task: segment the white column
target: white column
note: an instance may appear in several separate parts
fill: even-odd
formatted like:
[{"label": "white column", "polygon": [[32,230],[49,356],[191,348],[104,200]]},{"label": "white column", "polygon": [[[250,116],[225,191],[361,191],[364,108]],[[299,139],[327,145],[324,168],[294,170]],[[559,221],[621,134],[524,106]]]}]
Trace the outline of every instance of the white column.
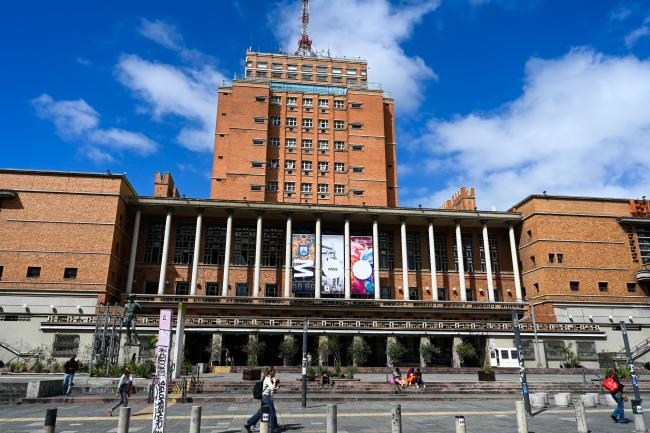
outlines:
[{"label": "white column", "polygon": [[260,213],[257,218],[256,234],[255,253],[254,271],[253,292],[253,297],[259,297],[260,293],[260,273],[261,259],[262,237],[262,214]]},{"label": "white column", "polygon": [[315,226],[315,295],[314,295],[317,299],[321,297],[321,285],[322,271],[321,248],[321,220],[320,216],[317,216]]},{"label": "white column", "polygon": [[400,228],[401,232],[401,245],[402,267],[402,280],[403,300],[409,300],[410,298],[409,288],[408,271],[407,245],[406,238],[406,226],[405,219],[402,219]]},{"label": "white column", "polygon": [[489,302],[494,302],[495,300],[491,258],[487,225],[486,222],[483,222],[482,229],[483,240],[484,258],[486,265],[486,274],[487,282],[488,298]]},{"label": "white column", "polygon": [[460,301],[466,301],[466,288],[465,283],[464,260],[464,255],[462,243],[462,239],[460,223],[458,220],[456,223],[456,245],[457,253],[458,269],[459,281]]},{"label": "white column", "polygon": [[518,262],[516,245],[515,240],[514,229],[511,224],[509,227],[509,236],[511,253],[513,272],[513,276],[515,284],[516,296],[516,300],[519,302],[523,301],[520,279]]},{"label": "white column", "polygon": [[286,236],[285,257],[284,288],[284,298],[290,298],[291,294],[291,266],[292,254],[291,256],[292,248],[292,217],[288,214],[286,224]]},{"label": "white column", "polygon": [[428,231],[429,253],[430,262],[431,282],[432,299],[437,302],[438,300],[437,279],[437,275],[435,255],[434,229],[432,219],[428,221]]},{"label": "white column", "polygon": [[195,241],[194,246],[193,259],[191,280],[190,291],[190,296],[196,296],[197,283],[198,277],[198,268],[200,252],[202,225],[203,211],[200,209],[198,212],[196,222]]},{"label": "white column", "polygon": [[139,232],[141,216],[141,210],[139,207],[136,211],[133,230],[131,247],[129,261],[127,277],[126,294],[132,294],[134,273],[137,251]]},{"label": "white column", "polygon": [[349,217],[347,215],[344,222],[344,277],[345,299],[351,299],[351,286],[350,251],[350,230]]},{"label": "white column", "polygon": [[373,263],[374,267],[375,299],[379,300],[381,295],[380,290],[379,260],[379,244],[378,219],[374,218],[372,223],[373,243]]},{"label": "white column", "polygon": [[164,295],[165,286],[166,278],[166,271],[169,249],[169,242],[171,227],[172,213],[171,209],[167,211],[166,218],[164,235],[162,256],[159,280],[158,291],[158,295]]},{"label": "white column", "polygon": [[229,276],[230,258],[231,254],[232,228],[232,223],[233,217],[232,212],[229,212],[227,217],[226,230],[226,239],[224,255],[223,275],[222,290],[222,296],[224,297],[228,296]]},{"label": "white column", "polygon": [[184,336],[185,308],[184,304],[179,303],[178,308],[177,320],[176,333],[176,339],[174,348],[173,359],[175,366],[173,373],[173,379],[179,379],[181,375],[181,367],[183,362],[184,346]]}]

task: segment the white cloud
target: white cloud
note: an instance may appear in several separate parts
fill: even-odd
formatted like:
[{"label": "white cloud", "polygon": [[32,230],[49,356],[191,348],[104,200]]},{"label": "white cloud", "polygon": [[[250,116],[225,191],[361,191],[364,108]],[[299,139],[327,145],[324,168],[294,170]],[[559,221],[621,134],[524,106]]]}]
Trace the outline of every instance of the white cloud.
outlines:
[{"label": "white cloud", "polygon": [[[435,10],[439,4],[439,0],[415,1],[405,1],[396,6],[385,0],[315,0],[310,4],[311,19],[309,32],[316,50],[330,49],[333,56],[363,57],[368,60],[369,67],[368,76],[369,82],[378,82],[399,101],[398,110],[415,111],[422,102],[424,93],[422,87],[425,82],[436,78],[435,72],[419,57],[407,54],[400,44],[411,36],[414,28],[426,14]],[[274,31],[284,46],[292,52],[296,50],[299,34],[300,2],[283,3],[274,9],[271,21]]]},{"label": "white cloud", "polygon": [[625,43],[628,48],[632,48],[638,41],[640,39],[646,36],[650,36],[650,17],[647,17],[643,22],[642,26],[632,31],[625,36]]},{"label": "white cloud", "polygon": [[477,196],[482,208],[498,207],[504,209],[528,195],[546,190],[551,194],[628,197],[646,195],[650,177],[650,112],[647,107],[650,96],[650,61],[638,59],[632,56],[620,57],[607,56],[588,49],[575,49],[560,58],[550,60],[532,59],[527,63],[524,91],[518,99],[487,114],[473,114],[448,121],[434,120],[428,124],[429,133],[420,140],[421,151],[435,161],[443,161],[442,173],[449,178],[447,184],[423,197],[405,197],[405,202],[423,202],[437,207],[461,184],[477,186]]},{"label": "white cloud", "polygon": [[138,29],[141,35],[166,48],[177,52],[182,59],[186,61],[198,63],[208,62],[212,60],[211,57],[197,50],[188,48],[185,44],[183,37],[178,31],[176,26],[161,20],[156,20],[152,21],[142,18]]},{"label": "white cloud", "polygon": [[99,127],[100,121],[100,114],[83,99],[55,101],[49,94],[43,94],[31,101],[39,117],[52,121],[55,126],[58,135],[66,141],[80,141],[86,157],[97,162],[110,162],[114,161],[113,153],[120,153],[124,151],[133,151],[142,155],[146,155],[155,151],[158,146],[156,142],[150,139],[143,134],[114,128],[106,129]]}]

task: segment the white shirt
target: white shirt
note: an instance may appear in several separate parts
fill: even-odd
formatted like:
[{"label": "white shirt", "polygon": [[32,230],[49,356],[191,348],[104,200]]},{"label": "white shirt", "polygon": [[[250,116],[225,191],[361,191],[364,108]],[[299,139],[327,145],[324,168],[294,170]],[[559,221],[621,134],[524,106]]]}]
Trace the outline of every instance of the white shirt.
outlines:
[{"label": "white shirt", "polygon": [[263,386],[263,395],[272,395],[276,389],[275,384],[275,379],[273,379],[269,376],[264,377]]},{"label": "white shirt", "polygon": [[132,375],[130,374],[127,376],[124,374],[121,375],[118,385],[118,390],[124,385],[129,385],[131,382],[132,384]]}]

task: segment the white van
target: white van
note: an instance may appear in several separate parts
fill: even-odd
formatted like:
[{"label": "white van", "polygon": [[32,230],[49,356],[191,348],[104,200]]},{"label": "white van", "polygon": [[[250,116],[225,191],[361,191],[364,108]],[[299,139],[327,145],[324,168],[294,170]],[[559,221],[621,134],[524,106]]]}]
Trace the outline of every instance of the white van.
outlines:
[{"label": "white van", "polygon": [[516,348],[512,347],[508,348],[495,348],[490,351],[490,363],[492,367],[519,367],[518,357]]}]

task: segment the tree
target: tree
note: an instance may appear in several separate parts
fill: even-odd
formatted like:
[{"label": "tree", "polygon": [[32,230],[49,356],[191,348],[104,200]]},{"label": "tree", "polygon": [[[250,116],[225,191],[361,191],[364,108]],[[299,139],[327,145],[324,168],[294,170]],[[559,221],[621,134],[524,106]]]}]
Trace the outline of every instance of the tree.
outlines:
[{"label": "tree", "polygon": [[353,364],[356,366],[361,366],[366,363],[371,352],[370,345],[361,337],[354,337],[352,344],[348,349],[348,353],[353,360]]},{"label": "tree", "polygon": [[456,348],[456,352],[458,356],[461,363],[465,362],[467,360],[478,359],[477,351],[474,345],[470,342],[464,339]]},{"label": "tree", "polygon": [[205,348],[206,353],[209,353],[211,365],[215,365],[215,363],[220,364],[221,357],[222,343],[221,338],[213,338],[209,346]]},{"label": "tree", "polygon": [[325,364],[327,364],[327,360],[331,353],[331,349],[329,341],[329,339],[319,339],[318,346],[318,356],[321,361]]},{"label": "tree", "polygon": [[389,342],[387,346],[387,352],[391,365],[394,365],[400,362],[400,361],[407,352],[407,348],[403,344],[396,340]]},{"label": "tree", "polygon": [[283,365],[286,366],[290,365],[292,360],[298,352],[299,348],[296,340],[294,336],[288,336],[280,343],[279,348],[279,352],[280,356],[283,360]]},{"label": "tree", "polygon": [[246,345],[242,349],[247,355],[247,367],[253,367],[258,365],[258,359],[260,355],[264,353],[266,347],[266,343],[260,342],[257,336],[251,336]]},{"label": "tree", "polygon": [[441,349],[429,342],[426,342],[420,346],[420,354],[427,365],[431,364],[434,358],[440,355]]}]

